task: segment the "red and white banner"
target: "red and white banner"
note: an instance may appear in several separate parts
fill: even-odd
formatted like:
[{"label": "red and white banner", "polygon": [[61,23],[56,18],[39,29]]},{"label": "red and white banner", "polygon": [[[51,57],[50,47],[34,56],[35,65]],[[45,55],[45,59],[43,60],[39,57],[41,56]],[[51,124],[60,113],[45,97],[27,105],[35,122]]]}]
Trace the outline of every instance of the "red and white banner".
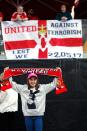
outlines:
[{"label": "red and white banner", "polygon": [[34,21],[16,22],[8,21],[2,22],[2,31],[4,43],[5,52],[6,52],[7,59],[47,59],[51,59],[70,58],[81,58],[83,57],[82,38],[82,27],[81,20],[71,20],[66,22],[62,22],[55,20],[36,20]]}]

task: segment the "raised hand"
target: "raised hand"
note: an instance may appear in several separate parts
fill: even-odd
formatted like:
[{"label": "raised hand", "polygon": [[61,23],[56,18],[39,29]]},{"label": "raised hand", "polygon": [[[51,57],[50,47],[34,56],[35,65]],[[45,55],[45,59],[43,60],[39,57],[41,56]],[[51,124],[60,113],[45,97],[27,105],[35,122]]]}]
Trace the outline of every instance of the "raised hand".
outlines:
[{"label": "raised hand", "polygon": [[79,3],[79,0],[75,0],[74,2],[74,6],[77,7]]}]

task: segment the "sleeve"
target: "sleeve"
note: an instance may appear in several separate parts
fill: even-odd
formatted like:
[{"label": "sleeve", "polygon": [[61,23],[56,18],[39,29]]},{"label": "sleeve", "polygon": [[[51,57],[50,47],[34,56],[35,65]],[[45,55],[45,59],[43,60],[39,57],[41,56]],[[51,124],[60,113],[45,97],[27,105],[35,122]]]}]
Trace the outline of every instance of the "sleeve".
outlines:
[{"label": "sleeve", "polygon": [[12,86],[12,90],[13,88],[16,92],[21,93],[21,92],[25,87],[27,85],[18,84],[12,80],[12,77],[10,78],[9,79]]},{"label": "sleeve", "polygon": [[18,110],[18,94],[12,89],[8,90],[4,91],[6,92],[1,92],[0,95],[0,113],[9,112],[14,112]]},{"label": "sleeve", "polygon": [[27,12],[23,12],[23,20],[28,20],[28,17],[26,13]]},{"label": "sleeve", "polygon": [[71,13],[72,19],[76,18],[75,17],[75,6],[72,6]]},{"label": "sleeve", "polygon": [[43,87],[46,94],[50,92],[55,89],[58,85],[58,78],[54,78],[53,82],[52,82],[48,84],[42,84]]},{"label": "sleeve", "polygon": [[2,91],[0,91],[0,104],[3,102],[7,94],[6,92]]},{"label": "sleeve", "polygon": [[61,14],[59,13],[57,13],[56,17],[57,18],[55,19],[60,21],[61,19]]},{"label": "sleeve", "polygon": [[68,20],[72,20],[72,17],[70,13],[68,11]]},{"label": "sleeve", "polygon": [[15,21],[17,18],[17,12],[15,12],[12,14],[11,21]]}]

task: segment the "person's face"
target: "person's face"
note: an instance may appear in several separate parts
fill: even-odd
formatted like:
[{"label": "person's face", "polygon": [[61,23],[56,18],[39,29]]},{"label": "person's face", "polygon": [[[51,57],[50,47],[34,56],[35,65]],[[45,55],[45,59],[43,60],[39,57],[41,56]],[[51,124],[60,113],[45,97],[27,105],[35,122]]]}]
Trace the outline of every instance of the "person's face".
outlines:
[{"label": "person's face", "polygon": [[32,78],[28,79],[28,81],[30,85],[32,88],[36,86],[37,82],[37,78],[35,77],[30,77]]},{"label": "person's face", "polygon": [[17,12],[20,13],[24,12],[23,11],[23,7],[22,6],[18,6],[17,8]]},{"label": "person's face", "polygon": [[66,5],[62,5],[61,8],[61,12],[66,12]]}]

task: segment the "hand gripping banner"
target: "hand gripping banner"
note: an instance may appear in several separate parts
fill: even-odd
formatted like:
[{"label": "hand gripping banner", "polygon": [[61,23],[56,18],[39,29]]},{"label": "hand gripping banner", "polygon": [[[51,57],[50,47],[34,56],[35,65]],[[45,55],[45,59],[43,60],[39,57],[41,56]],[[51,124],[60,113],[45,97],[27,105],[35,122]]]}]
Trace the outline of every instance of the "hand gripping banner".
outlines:
[{"label": "hand gripping banner", "polygon": [[[59,94],[66,92],[67,92],[67,89],[65,84],[64,83],[62,75],[62,71],[61,68],[57,67],[59,68],[52,69],[54,68],[15,68],[9,69],[9,68],[5,70],[4,69],[4,74],[2,79],[5,80],[9,78],[9,77],[21,75],[29,73],[34,73],[42,75],[53,76],[58,78],[58,87],[56,87],[56,92],[54,93]],[[11,86],[10,87],[11,89]]]}]

